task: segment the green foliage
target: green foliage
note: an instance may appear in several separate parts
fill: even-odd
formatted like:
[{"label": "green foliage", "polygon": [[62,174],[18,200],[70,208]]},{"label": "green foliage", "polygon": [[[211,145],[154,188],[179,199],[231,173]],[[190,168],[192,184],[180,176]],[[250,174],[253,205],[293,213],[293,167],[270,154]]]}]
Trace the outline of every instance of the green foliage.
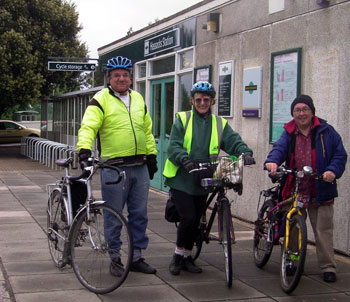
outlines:
[{"label": "green foliage", "polygon": [[77,57],[82,58],[86,57],[88,51],[85,43],[81,43],[78,38],[78,34],[82,28],[78,23],[78,15],[75,9],[75,5],[62,0],[0,0],[0,64],[1,68],[0,79],[0,115],[16,105],[24,107],[30,103],[34,104],[41,98],[49,96],[52,91],[72,91],[79,88],[79,72],[72,72],[48,71],[48,57]]}]

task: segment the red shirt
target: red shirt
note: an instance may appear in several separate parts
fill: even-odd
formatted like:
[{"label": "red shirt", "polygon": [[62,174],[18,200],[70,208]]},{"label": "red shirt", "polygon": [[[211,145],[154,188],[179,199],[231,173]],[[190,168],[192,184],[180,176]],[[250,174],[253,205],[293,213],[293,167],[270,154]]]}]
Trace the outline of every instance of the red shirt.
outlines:
[{"label": "red shirt", "polygon": [[[311,132],[305,137],[297,128],[294,133],[296,137],[294,155],[295,162],[294,166],[298,171],[303,169],[304,166],[308,166],[312,167],[312,157],[311,136]],[[299,187],[299,192],[302,199],[306,202],[310,200],[310,197],[315,197],[315,181],[312,177],[308,176],[304,176],[301,180]]]}]

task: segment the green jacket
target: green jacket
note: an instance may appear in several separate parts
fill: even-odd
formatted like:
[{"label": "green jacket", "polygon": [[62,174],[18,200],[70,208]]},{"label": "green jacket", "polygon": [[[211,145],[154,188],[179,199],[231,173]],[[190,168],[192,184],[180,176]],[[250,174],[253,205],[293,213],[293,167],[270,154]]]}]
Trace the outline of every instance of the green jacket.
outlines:
[{"label": "green jacket", "polygon": [[[179,190],[191,195],[204,195],[209,192],[194,183],[193,178],[181,165],[182,162],[187,156],[194,160],[201,160],[209,158],[209,147],[211,138],[212,118],[211,114],[206,117],[199,115],[196,110],[193,110],[194,114],[193,115],[191,152],[188,154],[186,149],[183,146],[185,130],[179,117],[177,117],[172,127],[168,149],[168,159],[174,164],[180,167],[177,172],[175,177],[165,179],[165,184],[174,189]],[[232,129],[228,123],[224,126],[220,149],[231,155],[239,155],[242,153],[249,154],[253,154],[252,150],[243,142],[239,134],[232,130]]]},{"label": "green jacket", "polygon": [[78,135],[77,149],[87,149],[91,150],[95,137],[98,136],[98,146],[100,157],[104,160],[120,157],[139,155],[157,154],[154,138],[152,132],[152,121],[142,96],[136,91],[130,90],[130,111],[129,113],[124,103],[110,92],[109,88],[105,88],[96,93],[86,109]]}]

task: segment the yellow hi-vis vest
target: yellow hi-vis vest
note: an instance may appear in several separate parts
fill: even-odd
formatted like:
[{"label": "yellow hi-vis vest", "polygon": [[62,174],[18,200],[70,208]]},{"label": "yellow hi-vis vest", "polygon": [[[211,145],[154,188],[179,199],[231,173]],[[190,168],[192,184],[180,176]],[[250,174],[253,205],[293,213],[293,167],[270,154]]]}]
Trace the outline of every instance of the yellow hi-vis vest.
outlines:
[{"label": "yellow hi-vis vest", "polygon": [[[219,154],[221,142],[222,138],[223,130],[227,122],[228,121],[222,118],[218,118],[212,113],[212,127],[211,138],[209,148],[209,153],[210,159],[215,160]],[[185,131],[183,146],[187,151],[189,155],[191,151],[192,135],[192,130],[193,110],[189,111],[183,112],[178,112],[177,115],[179,115]],[[169,158],[166,160],[165,167],[163,173],[164,177],[171,178],[175,176],[179,167],[172,163]]]}]

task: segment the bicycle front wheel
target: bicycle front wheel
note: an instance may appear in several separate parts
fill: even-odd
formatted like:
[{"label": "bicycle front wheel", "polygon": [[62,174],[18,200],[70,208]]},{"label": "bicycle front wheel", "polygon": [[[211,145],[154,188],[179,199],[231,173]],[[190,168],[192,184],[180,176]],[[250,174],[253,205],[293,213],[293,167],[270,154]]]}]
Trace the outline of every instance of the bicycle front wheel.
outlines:
[{"label": "bicycle front wheel", "polygon": [[272,200],[267,200],[263,205],[260,210],[258,214],[258,218],[255,223],[254,237],[253,244],[253,250],[255,263],[257,267],[262,268],[268,261],[271,255],[273,247],[273,239],[274,231],[271,224],[270,220],[267,214],[273,207],[273,203]]},{"label": "bicycle front wheel", "polygon": [[60,191],[56,189],[57,190],[53,190],[49,197],[47,211],[47,230],[48,244],[51,257],[56,267],[61,268],[64,266],[63,259],[63,253],[67,235],[68,233],[68,216],[65,205],[63,197]]},{"label": "bicycle front wheel", "polygon": [[219,226],[221,230],[222,238],[221,244],[222,244],[224,252],[226,277],[227,284],[228,288],[232,286],[232,251],[231,230],[232,218],[231,214],[230,205],[228,199],[224,198],[221,201],[221,206],[219,209],[219,215],[221,223],[219,221]]},{"label": "bicycle front wheel", "polygon": [[300,280],[301,276],[303,272],[306,255],[307,245],[307,228],[305,220],[301,215],[295,214],[290,220],[288,247],[285,238],[282,246],[281,261],[280,276],[281,286],[284,292],[291,293],[297,286]]},{"label": "bicycle front wheel", "polygon": [[102,294],[108,293],[119,287],[124,281],[128,275],[131,263],[133,250],[131,234],[126,220],[122,214],[110,207],[104,204],[93,205],[92,203],[88,213],[87,208],[79,213],[78,217],[74,220],[70,237],[72,265],[74,271],[78,279],[86,288],[95,293]]}]

